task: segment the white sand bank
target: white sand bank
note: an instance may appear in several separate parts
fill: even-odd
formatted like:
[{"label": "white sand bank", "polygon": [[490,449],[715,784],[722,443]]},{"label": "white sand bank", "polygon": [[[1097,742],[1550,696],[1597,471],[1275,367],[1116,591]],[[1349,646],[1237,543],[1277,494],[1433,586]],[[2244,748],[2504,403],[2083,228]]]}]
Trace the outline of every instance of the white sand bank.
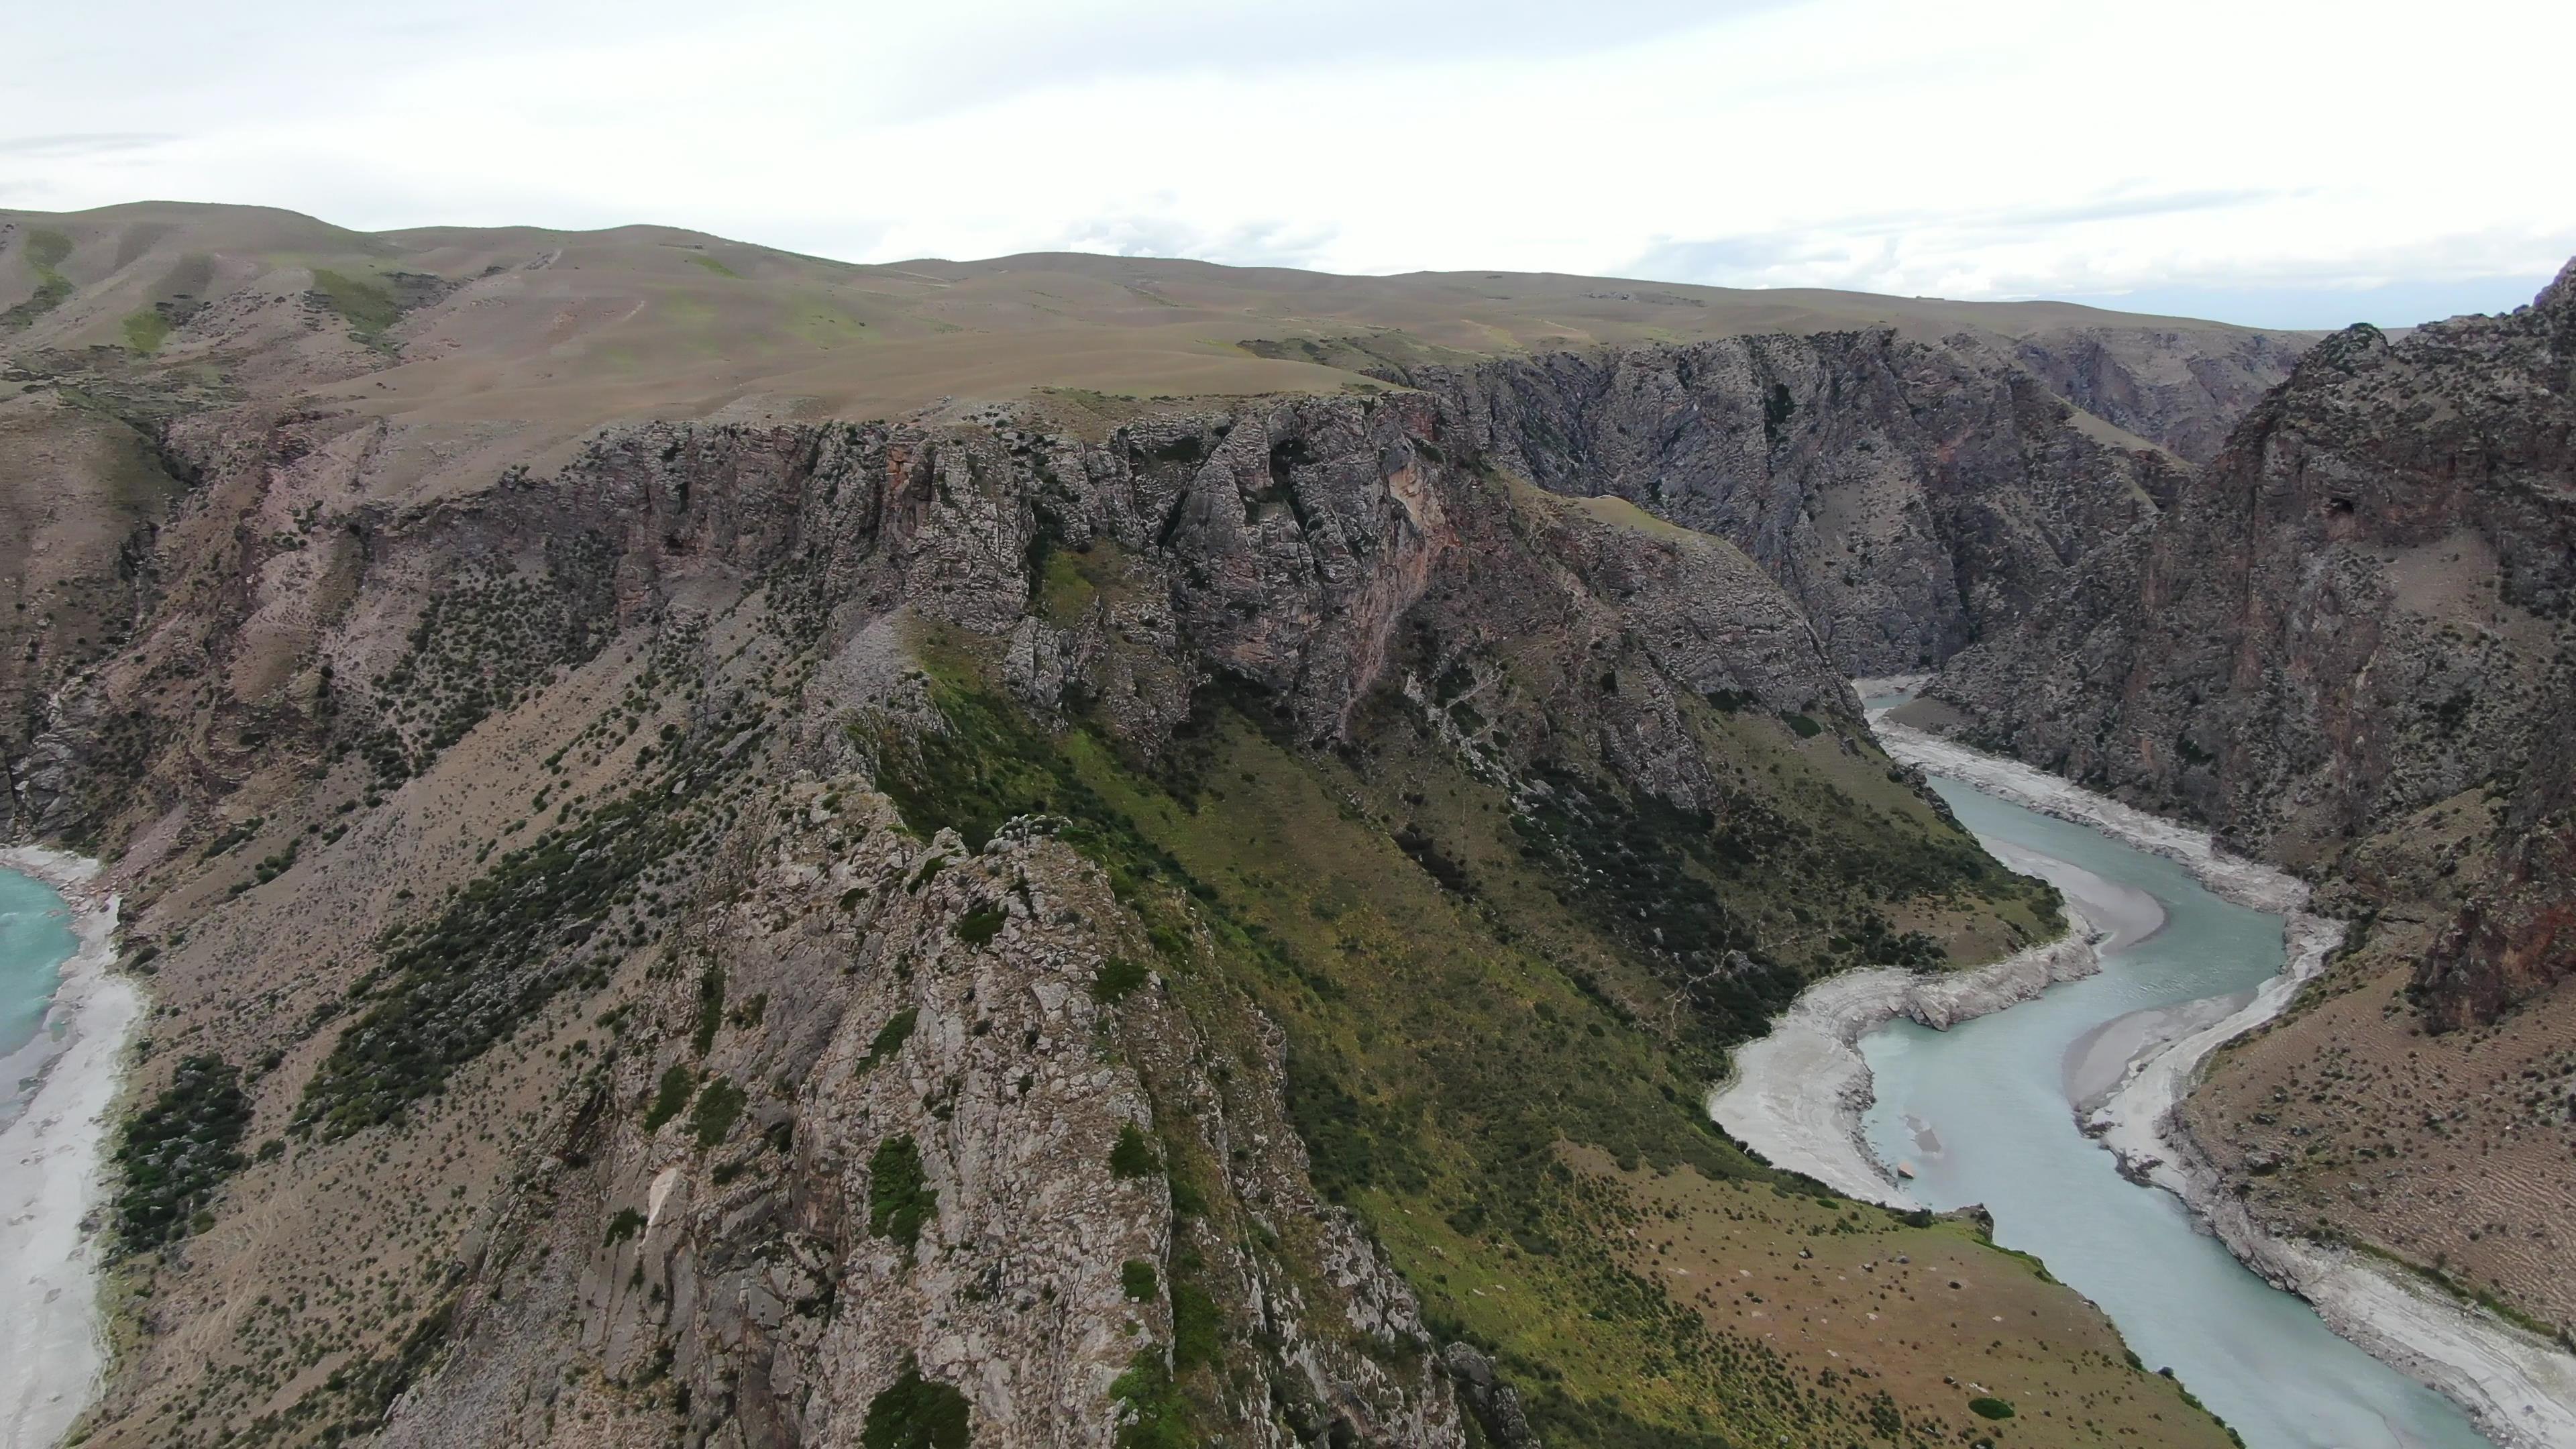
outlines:
[{"label": "white sand bank", "polygon": [[61,981],[48,1015],[47,1035],[59,1033],[59,1044],[24,1112],[0,1134],[0,1447],[40,1449],[55,1444],[89,1403],[105,1360],[98,1319],[97,1251],[82,1222],[97,1203],[108,1128],[105,1118],[118,1095],[124,1048],[142,1012],[142,995],[128,979],[113,974],[118,899],[99,885],[98,862],[37,847],[0,849],[0,866],[37,878],[59,891],[74,908],[78,948],[61,968]]},{"label": "white sand bank", "polygon": [[1872,1156],[1861,1135],[1860,1118],[1872,1100],[1871,1074],[1856,1045],[1861,1037],[1901,1015],[1939,1029],[2032,998],[2052,984],[2099,970],[2091,926],[2073,910],[2069,935],[1975,970],[1927,977],[1892,967],[1847,972],[1818,983],[1804,992],[1764,1038],[1735,1049],[1733,1079],[1711,1094],[1707,1111],[1721,1126],[1777,1167],[1806,1174],[1847,1196],[1899,1207],[1920,1206]]}]

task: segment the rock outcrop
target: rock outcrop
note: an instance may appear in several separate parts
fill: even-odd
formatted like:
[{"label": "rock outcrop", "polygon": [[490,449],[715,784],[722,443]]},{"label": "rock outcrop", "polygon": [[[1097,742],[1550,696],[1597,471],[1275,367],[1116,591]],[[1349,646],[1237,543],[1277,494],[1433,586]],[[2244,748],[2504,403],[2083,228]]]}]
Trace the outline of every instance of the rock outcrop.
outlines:
[{"label": "rock outcrop", "polygon": [[1406,370],[1406,379],[1440,396],[1463,432],[1502,463],[1559,492],[1618,497],[1671,522],[1733,542],[1781,583],[1815,624],[1837,665],[1853,675],[1882,675],[1935,666],[1974,640],[2009,626],[2064,579],[2081,573],[2095,546],[2155,517],[2185,469],[2178,460],[2134,438],[2110,441],[2037,376],[1970,338],[1928,345],[1883,328],[1845,333],[1745,337],[1698,344]]},{"label": "rock outcrop", "polygon": [[2556,724],[2570,687],[2564,633],[2576,610],[2576,276],[2564,274],[2532,305],[2509,316],[2431,323],[2396,343],[2360,326],[2318,344],[2160,521],[2105,551],[2095,574],[2070,581],[2023,626],[1962,654],[1929,691],[1962,712],[1972,736],[2087,783],[2208,822],[2240,847],[2307,871],[2328,870],[2351,846],[2423,806],[2481,789],[2506,802],[2494,888],[2516,905],[2470,907],[2421,979],[2445,1022],[2485,1016],[2563,975],[2576,956],[2557,944],[2556,911],[2530,899],[2566,813],[2565,752]]},{"label": "rock outcrop", "polygon": [[[1822,1367],[1678,1303],[1617,1254],[1629,1163],[1654,1162],[1709,1211],[1762,1168],[1709,1130],[1696,1105],[1717,1055],[1822,971],[2002,949],[2050,929],[2048,899],[1991,864],[1869,741],[1848,686],[1795,604],[1741,550],[1606,497],[1568,498],[1512,478],[1425,393],[1169,407],[1089,437],[1025,410],[960,424],[633,425],[600,432],[544,473],[512,466],[481,489],[396,501],[380,473],[412,444],[345,412],[254,408],[196,415],[166,435],[199,479],[163,524],[127,644],[64,680],[21,769],[23,815],[115,851],[162,1010],[140,1071],[154,1093],[182,1053],[217,1056],[250,1105],[241,1148],[180,1187],[166,1239],[125,1244],[150,1291],[88,1442],[147,1443],[198,1424],[254,1442],[847,1444],[923,1422],[968,1424],[977,1444],[1160,1444],[1186,1432],[1266,1445],[1528,1443],[1685,1410],[1621,1406],[1638,1385],[1755,1438],[1876,1413],[1844,1390],[1737,1394]],[[1568,1303],[1623,1369],[1615,1390],[1517,1307]]]}]

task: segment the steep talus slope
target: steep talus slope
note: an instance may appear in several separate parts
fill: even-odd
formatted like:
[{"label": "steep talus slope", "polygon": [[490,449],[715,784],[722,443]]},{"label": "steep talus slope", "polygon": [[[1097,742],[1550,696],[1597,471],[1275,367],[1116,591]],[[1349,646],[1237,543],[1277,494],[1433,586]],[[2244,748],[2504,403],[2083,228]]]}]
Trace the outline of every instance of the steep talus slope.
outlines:
[{"label": "steep talus slope", "polygon": [[1980,636],[2008,625],[2063,578],[2080,573],[2093,546],[2153,517],[2183,471],[2178,461],[2143,444],[2100,442],[2037,377],[1964,337],[1939,345],[1881,330],[1773,336],[1402,371],[1403,378],[1442,397],[1469,436],[1545,486],[1569,494],[1618,496],[1674,523],[1733,541],[1780,581],[1815,623],[1837,664],[1851,674],[1887,674],[1934,666]]},{"label": "steep talus slope", "polygon": [[[1841,676],[1795,608],[1742,552],[1605,498],[1568,499],[1512,478],[1421,395],[1173,406],[1091,433],[1019,409],[943,426],[648,424],[598,432],[556,465],[404,498],[423,438],[355,410],[254,405],[189,414],[159,434],[185,472],[112,653],[65,669],[32,722],[19,823],[113,857],[157,1005],[113,1203],[119,1360],[86,1443],[539,1443],[1531,1443],[1951,1442],[1980,1426],[1956,1384],[1970,1380],[2115,1443],[2124,1430],[2213,1446],[2224,1436],[2169,1383],[2133,1368],[2100,1316],[1955,1220],[1907,1221],[1772,1174],[1716,1135],[1697,1108],[1724,1050],[1823,970],[1992,956],[2053,928],[2048,896],[1996,867],[1872,745]],[[1878,1336],[1790,1339],[1767,1320],[1807,1296],[1847,1329],[1868,1301]]]},{"label": "steep talus slope", "polygon": [[2230,1060],[2194,1106],[2194,1128],[2286,1227],[2340,1231],[2497,1290],[2546,1323],[2576,1324],[2576,1290],[2562,1233],[2576,1211],[2576,1183],[2567,1172],[2576,1052],[2570,765],[2564,725],[2576,694],[2576,270],[2511,315],[2435,322],[2394,343],[2363,327],[2316,346],[2154,526],[2137,530],[2012,630],[1957,657],[1917,709],[1924,719],[2154,808],[2207,821],[2232,842],[2319,878],[2323,903],[2359,919],[2353,943],[2307,1010]]}]

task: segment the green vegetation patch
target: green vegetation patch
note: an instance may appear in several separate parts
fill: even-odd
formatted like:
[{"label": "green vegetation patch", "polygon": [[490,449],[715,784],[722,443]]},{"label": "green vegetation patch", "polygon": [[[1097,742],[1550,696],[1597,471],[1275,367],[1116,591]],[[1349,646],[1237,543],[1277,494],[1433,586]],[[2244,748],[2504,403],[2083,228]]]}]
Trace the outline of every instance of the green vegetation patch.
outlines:
[{"label": "green vegetation patch", "polygon": [[1006,919],[1005,912],[996,905],[980,905],[962,915],[953,928],[957,939],[971,946],[982,946],[997,937]]},{"label": "green vegetation patch", "polygon": [[1120,1428],[1116,1441],[1118,1449],[1198,1449],[1200,1440],[1190,1429],[1188,1407],[1159,1355],[1151,1349],[1140,1351],[1111,1387],[1111,1397],[1130,1411],[1132,1418]]},{"label": "green vegetation patch", "polygon": [[[976,846],[1013,817],[1048,818],[1058,840],[1093,860],[1142,927],[1173,1003],[1207,1029],[1246,997],[1286,1033],[1287,1105],[1320,1193],[1357,1211],[1415,1287],[1435,1339],[1477,1342],[1510,1374],[1546,1441],[1708,1449],[1724,1443],[1835,1442],[1869,1420],[1856,1390],[1818,1383],[1760,1337],[1713,1326],[1611,1248],[1639,1229],[1624,1186],[1567,1165],[1568,1148],[1588,1144],[1619,1165],[1695,1169],[1701,1177],[1812,1195],[1813,1185],[1769,1171],[1723,1138],[1699,1110],[1729,1043],[1755,1031],[1810,978],[1798,965],[1756,956],[1773,925],[1925,888],[1979,900],[1975,846],[1870,760],[1813,762],[1769,715],[1705,713],[1709,728],[1758,734],[1750,768],[1780,803],[1749,794],[1720,816],[1673,810],[1560,766],[1540,805],[1475,778],[1391,705],[1361,712],[1349,748],[1318,753],[1269,733],[1262,703],[1219,693],[1150,773],[1086,727],[1050,733],[935,652],[928,657],[943,727],[914,733],[899,722],[853,728],[908,830],[924,839],[948,827]],[[1143,1359],[1123,1382],[1138,1434],[1199,1443],[1229,1414],[1203,1368],[1251,1351],[1175,1253],[1169,1280],[1177,1380]],[[1111,1154],[1119,1176],[1172,1175],[1176,1215],[1189,1217],[1188,1142],[1159,1145],[1131,1125]],[[1853,916],[1848,956],[1901,949],[1905,932]],[[1093,994],[1110,1001],[1142,984],[1143,965],[1105,961]],[[1836,789],[1876,789],[1845,839],[1820,824],[1851,805]],[[1370,1339],[1358,1351],[1401,1358],[1419,1346]],[[1691,971],[1720,977],[1689,997]],[[1678,994],[1698,1010],[1661,1011]]]},{"label": "green vegetation patch", "polygon": [[708,962],[699,976],[695,1027],[692,1038],[692,1052],[702,1058],[712,1047],[717,1032],[722,1022],[726,988],[725,970],[720,963]]},{"label": "green vegetation patch", "polygon": [[1990,1396],[1982,1396],[1970,1399],[1968,1406],[1972,1412],[1985,1419],[1996,1421],[2006,1420],[2015,1417],[2015,1410],[2009,1402]]},{"label": "green vegetation patch", "polygon": [[1104,1005],[1114,1004],[1147,982],[1150,970],[1141,963],[1121,956],[1111,956],[1103,959],[1091,984],[1090,993],[1095,1001]]},{"label": "green vegetation patch", "polygon": [[900,1051],[915,1029],[918,1017],[918,1008],[905,1007],[892,1015],[876,1034],[868,1051],[855,1066],[854,1073],[863,1074],[891,1058]]},{"label": "green vegetation patch", "polygon": [[129,314],[120,324],[128,347],[135,352],[148,355],[157,351],[173,330],[169,318],[160,311],[148,308]]},{"label": "green vegetation patch", "polygon": [[23,330],[68,299],[77,288],[56,269],[69,256],[73,245],[69,235],[48,229],[30,230],[22,254],[37,277],[37,287],[31,296],[0,313],[0,332]]},{"label": "green vegetation patch", "polygon": [[743,1111],[747,1100],[745,1092],[727,1078],[719,1076],[709,1082],[699,1093],[691,1114],[690,1132],[700,1149],[713,1148],[724,1140]]},{"label": "green vegetation patch", "polygon": [[[406,641],[407,652],[389,671],[369,682],[374,725],[347,742],[390,784],[426,770],[437,757],[495,711],[510,706],[550,679],[558,666],[579,666],[594,658],[615,631],[615,550],[607,538],[593,530],[550,536],[544,542],[545,568],[541,576],[499,575],[463,578],[433,593]],[[649,668],[640,684],[647,697],[662,680],[659,668]]]},{"label": "green vegetation patch", "polygon": [[908,1249],[917,1244],[922,1228],[936,1213],[936,1191],[928,1183],[917,1144],[908,1134],[885,1139],[872,1154],[869,1165],[869,1230],[872,1236],[891,1239]]},{"label": "green vegetation patch", "polygon": [[1162,1161],[1148,1138],[1133,1122],[1123,1123],[1106,1161],[1114,1178],[1124,1180],[1140,1179],[1157,1175],[1162,1172]]},{"label": "green vegetation patch", "polygon": [[687,1107],[695,1087],[695,1077],[689,1066],[675,1063],[662,1074],[656,1091],[646,1111],[643,1124],[648,1133],[657,1130]]},{"label": "green vegetation patch", "polygon": [[863,1424],[861,1442],[864,1449],[966,1449],[970,1439],[970,1405],[960,1391],[950,1385],[924,1379],[915,1367],[908,1366],[901,1378],[871,1399]]},{"label": "green vegetation patch", "polygon": [[314,284],[313,295],[318,296],[329,309],[348,323],[353,333],[368,340],[388,328],[399,319],[402,309],[390,290],[372,279],[361,278],[326,269],[317,269],[312,273]]},{"label": "green vegetation patch", "polygon": [[180,1062],[170,1085],[125,1123],[115,1155],[119,1178],[115,1201],[115,1230],[120,1243],[129,1251],[157,1246],[212,1226],[209,1204],[222,1183],[245,1163],[237,1147],[250,1121],[251,1103],[241,1088],[238,1070],[214,1055],[193,1055]]},{"label": "green vegetation patch", "polygon": [[741,275],[715,257],[697,253],[688,258],[690,263],[720,277],[739,280]]},{"label": "green vegetation patch", "polygon": [[731,776],[757,755],[748,740],[762,728],[763,709],[738,702],[702,729],[674,740],[657,776],[573,824],[504,855],[431,918],[389,930],[378,942],[384,960],[352,986],[351,1000],[366,1006],[308,1081],[294,1123],[331,1141],[401,1116],[410,1104],[443,1091],[450,1075],[543,1008],[557,992],[573,984],[604,985],[613,954],[643,944],[653,933],[634,910],[641,875],[700,841],[721,819],[710,806]]},{"label": "green vegetation patch", "polygon": [[1121,1290],[1130,1301],[1145,1302],[1155,1298],[1159,1290],[1158,1276],[1153,1263],[1140,1259],[1128,1259],[1121,1264]]}]

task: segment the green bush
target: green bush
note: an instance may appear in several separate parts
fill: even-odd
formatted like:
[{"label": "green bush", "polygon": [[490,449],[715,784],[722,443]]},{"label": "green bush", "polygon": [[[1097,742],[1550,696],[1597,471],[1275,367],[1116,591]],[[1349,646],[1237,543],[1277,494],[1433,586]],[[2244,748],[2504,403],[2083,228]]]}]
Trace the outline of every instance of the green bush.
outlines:
[{"label": "green bush", "polygon": [[644,1127],[647,1132],[654,1131],[679,1114],[689,1103],[695,1084],[694,1074],[687,1065],[675,1064],[662,1074],[655,1097],[646,1111]]},{"label": "green bush", "polygon": [[913,1032],[917,1022],[917,1008],[907,1007],[896,1012],[880,1029],[873,1040],[870,1049],[854,1068],[854,1074],[864,1074],[883,1062],[891,1059],[902,1047]]},{"label": "green bush", "polygon": [[1091,996],[1101,1004],[1113,1004],[1144,984],[1148,975],[1147,967],[1123,957],[1113,956],[1103,959],[1091,986]]},{"label": "green bush", "polygon": [[1117,1449],[1196,1449],[1197,1440],[1189,1431],[1186,1421],[1186,1406],[1158,1355],[1149,1349],[1141,1351],[1131,1360],[1131,1367],[1112,1384],[1111,1397],[1131,1409],[1135,1417],[1118,1431]]},{"label": "green bush", "polygon": [[712,1148],[723,1141],[742,1112],[747,1099],[742,1089],[723,1077],[717,1077],[706,1085],[698,1096],[691,1118],[691,1133],[700,1149]]},{"label": "green bush", "polygon": [[1132,1301],[1145,1302],[1154,1298],[1158,1290],[1158,1277],[1153,1264],[1141,1259],[1128,1259],[1121,1265],[1121,1285],[1125,1296]]},{"label": "green bush", "polygon": [[879,1145],[870,1159],[869,1232],[874,1236],[892,1239],[908,1249],[917,1243],[922,1227],[936,1213],[936,1192],[927,1183],[917,1144],[908,1134],[887,1139]]},{"label": "green bush", "polygon": [[1987,1396],[1972,1399],[1968,1404],[1971,1411],[1988,1420],[2002,1421],[2014,1417],[2015,1411],[2011,1404],[1998,1398]]},{"label": "green bush", "polygon": [[721,1022],[726,989],[726,974],[721,964],[708,963],[699,977],[697,1003],[698,1011],[692,1039],[692,1053],[702,1057],[710,1050]]},{"label": "green bush", "polygon": [[1154,1176],[1161,1171],[1161,1163],[1149,1140],[1133,1123],[1124,1123],[1108,1157],[1108,1164],[1114,1177],[1125,1180]]},{"label": "green bush", "polygon": [[862,1449],[965,1449],[970,1439],[970,1406],[962,1394],[951,1385],[923,1379],[916,1367],[909,1367],[895,1383],[872,1398],[862,1427]]},{"label": "green bush", "polygon": [[209,1203],[222,1182],[244,1164],[238,1146],[250,1120],[251,1104],[240,1088],[238,1071],[215,1055],[194,1055],[181,1061],[170,1084],[148,1107],[127,1119],[116,1155],[120,1179],[115,1206],[117,1235],[127,1249],[153,1247],[212,1225]]},{"label": "green bush", "polygon": [[962,916],[954,927],[954,933],[958,939],[972,946],[980,946],[990,941],[998,934],[1006,919],[1003,910],[993,906],[979,906]]}]

